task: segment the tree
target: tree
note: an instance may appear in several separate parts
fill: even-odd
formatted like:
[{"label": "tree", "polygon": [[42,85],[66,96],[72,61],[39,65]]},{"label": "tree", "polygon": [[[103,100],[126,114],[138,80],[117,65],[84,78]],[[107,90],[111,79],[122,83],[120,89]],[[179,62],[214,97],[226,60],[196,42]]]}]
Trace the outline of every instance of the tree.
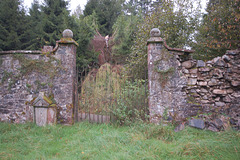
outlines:
[{"label": "tree", "polygon": [[193,10],[192,3],[190,0],[179,0],[172,3],[171,1],[165,0],[163,4],[156,9],[151,12],[151,14],[145,15],[144,20],[137,25],[137,29],[136,36],[134,40],[134,44],[131,49],[130,57],[128,60],[129,63],[127,67],[127,70],[131,76],[134,76],[134,78],[145,78],[147,69],[147,50],[146,43],[149,38],[150,32],[152,28],[159,28],[161,32],[161,37],[165,39],[168,45],[172,47],[185,48],[192,45],[192,35],[194,34],[196,25],[198,24],[199,15],[200,9]]},{"label": "tree", "polygon": [[69,12],[67,9],[68,3],[70,2],[63,0],[44,0],[44,4],[42,7],[43,14],[42,18],[43,32],[43,37],[46,44],[54,46],[56,42],[56,40],[59,40],[64,29],[68,28],[69,24]]},{"label": "tree", "polygon": [[79,19],[82,14],[83,16],[83,12],[80,5],[78,5],[73,14],[73,16],[74,16]]},{"label": "tree", "polygon": [[94,13],[90,15],[85,17],[82,15],[81,14],[79,18],[74,16],[72,17],[74,17],[76,22],[77,22],[77,29],[75,32],[76,41],[78,42],[79,46],[77,49],[77,65],[79,69],[79,70],[83,70],[89,66],[90,65],[96,64],[97,62],[98,53],[96,53],[91,50],[90,51],[89,45],[90,41],[96,33],[96,29],[97,30],[99,25],[98,23],[97,16],[95,12],[92,12]]},{"label": "tree", "polygon": [[227,49],[235,49],[239,47],[240,39],[239,28],[240,30],[240,0],[210,0],[207,6],[207,14],[204,15],[201,25],[198,30],[198,32],[196,35],[196,39],[197,43],[195,44],[195,48],[198,54],[197,57],[204,59],[211,59],[214,57],[223,55]]},{"label": "tree", "polygon": [[1,0],[0,3],[0,50],[13,50],[22,49],[22,39],[21,35],[25,32],[24,24],[26,23],[25,11],[23,6],[22,5],[22,1],[18,0]]},{"label": "tree", "polygon": [[128,57],[131,52],[131,46],[132,46],[134,42],[134,38],[136,31],[136,26],[139,20],[140,22],[141,18],[141,17],[137,15],[125,15],[123,12],[122,15],[119,16],[116,22],[113,26],[114,35],[113,39],[114,43],[113,52],[113,58],[117,63],[121,63],[121,64],[125,63],[126,58]]},{"label": "tree", "polygon": [[101,33],[104,35],[108,35],[112,34],[112,27],[113,25],[116,21],[117,17],[121,14],[122,6],[124,0],[89,0],[86,5],[85,8],[84,12],[84,16],[88,16],[92,14],[95,10],[97,17],[98,21],[100,25],[99,28],[100,33]]},{"label": "tree", "polygon": [[24,36],[25,36],[26,39],[24,44],[24,48],[31,50],[39,50],[44,44],[43,34],[42,18],[42,14],[41,7],[38,0],[34,0],[32,4],[30,9],[29,10],[29,16],[27,16],[28,24],[25,26],[27,26],[27,30]]},{"label": "tree", "polygon": [[130,0],[125,3],[125,10],[127,10],[127,12],[135,15],[140,13],[144,15],[148,14],[155,10],[159,6],[161,6],[164,1],[165,0]]}]

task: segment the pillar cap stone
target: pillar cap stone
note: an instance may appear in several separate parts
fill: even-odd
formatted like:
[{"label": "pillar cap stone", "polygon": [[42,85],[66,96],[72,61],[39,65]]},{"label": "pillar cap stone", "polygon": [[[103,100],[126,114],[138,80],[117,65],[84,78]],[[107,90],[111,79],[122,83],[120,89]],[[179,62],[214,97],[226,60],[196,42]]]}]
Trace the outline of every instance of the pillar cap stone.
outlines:
[{"label": "pillar cap stone", "polygon": [[157,28],[153,28],[150,32],[150,39],[148,39],[147,44],[148,45],[150,43],[160,43],[158,42],[162,43],[165,41],[160,37],[161,33],[159,29]]},{"label": "pillar cap stone", "polygon": [[69,29],[65,29],[63,32],[63,38],[73,38],[73,32]]},{"label": "pillar cap stone", "polygon": [[159,29],[157,28],[153,28],[150,32],[150,36],[153,37],[160,37],[161,33]]}]

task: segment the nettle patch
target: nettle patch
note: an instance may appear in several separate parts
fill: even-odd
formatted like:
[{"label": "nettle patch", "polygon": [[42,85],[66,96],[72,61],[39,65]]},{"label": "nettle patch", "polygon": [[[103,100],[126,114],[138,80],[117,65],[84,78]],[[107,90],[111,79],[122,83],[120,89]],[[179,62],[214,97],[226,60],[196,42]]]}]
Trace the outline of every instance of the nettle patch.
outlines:
[{"label": "nettle patch", "polygon": [[[38,59],[32,59],[25,55],[21,54],[14,54],[13,56],[12,54],[11,68],[14,68],[14,62],[18,61],[19,65],[19,67],[10,72],[6,70],[3,71],[3,75],[1,81],[0,80],[0,85],[3,85],[4,83],[8,83],[8,89],[14,88],[17,84],[18,85],[20,80],[27,79],[31,74],[36,73],[39,75],[37,79],[33,83],[29,82],[26,82],[25,86],[28,91],[31,92],[37,92],[42,88],[47,87],[52,88],[53,86],[54,77],[56,77],[57,76],[59,71],[64,69],[62,66],[60,61],[54,57],[50,55],[50,56],[45,57],[45,55],[40,55]],[[42,77],[47,77],[45,82],[42,78]]]}]

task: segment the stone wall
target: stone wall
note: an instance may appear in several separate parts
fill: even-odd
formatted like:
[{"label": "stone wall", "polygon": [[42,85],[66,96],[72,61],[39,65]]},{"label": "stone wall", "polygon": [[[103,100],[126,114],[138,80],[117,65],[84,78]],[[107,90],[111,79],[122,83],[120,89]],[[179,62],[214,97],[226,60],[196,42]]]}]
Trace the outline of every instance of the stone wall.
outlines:
[{"label": "stone wall", "polygon": [[182,62],[180,67],[185,76],[188,80],[188,85],[184,89],[188,96],[187,101],[191,106],[187,112],[186,112],[188,116],[193,116],[199,113],[222,113],[236,118],[240,116],[240,50],[231,50],[221,57],[217,57],[210,61],[205,62],[201,60],[190,60]]},{"label": "stone wall", "polygon": [[149,106],[151,121],[158,124],[162,120],[166,120],[169,118],[177,117],[181,119],[194,116],[205,113],[214,113],[227,115],[237,120],[239,119],[240,111],[240,55],[239,50],[229,51],[223,56],[219,57],[207,62],[200,60],[195,60],[191,58],[191,53],[194,51],[172,48],[168,47],[164,41],[160,37],[160,31],[154,28],[151,32],[151,37],[148,41],[148,69],[149,91]]},{"label": "stone wall", "polygon": [[61,123],[69,124],[73,123],[73,110],[75,102],[76,80],[76,49],[77,43],[72,38],[72,32],[69,30],[65,30],[63,34],[63,38],[59,41],[54,49],[43,50],[43,52],[30,52],[26,54],[27,51],[21,52],[9,51],[11,52],[1,52],[0,57],[0,121],[4,121],[20,123],[33,120],[33,108],[31,105],[31,101],[38,96],[39,92],[45,92],[46,95],[52,98],[56,102],[58,109],[58,122]]}]

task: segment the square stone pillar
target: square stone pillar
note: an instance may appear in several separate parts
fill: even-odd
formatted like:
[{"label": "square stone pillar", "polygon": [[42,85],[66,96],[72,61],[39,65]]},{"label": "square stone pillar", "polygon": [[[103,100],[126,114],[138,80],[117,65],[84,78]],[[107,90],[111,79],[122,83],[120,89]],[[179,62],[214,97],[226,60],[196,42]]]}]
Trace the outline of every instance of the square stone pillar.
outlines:
[{"label": "square stone pillar", "polygon": [[59,123],[70,124],[74,123],[74,111],[75,109],[77,113],[76,104],[77,93],[76,91],[77,87],[75,86],[77,85],[76,78],[76,51],[78,44],[72,39],[73,35],[72,31],[68,29],[63,32],[63,38],[59,41],[57,41],[57,44],[54,50],[55,50],[55,58],[59,59],[61,64],[61,68],[59,68],[59,76],[55,78],[55,80],[53,86],[54,86],[53,93],[55,97],[54,97],[58,106],[58,121]]},{"label": "square stone pillar", "polygon": [[160,36],[160,30],[156,28],[151,30],[151,38],[147,41],[148,49],[148,71],[149,93],[149,101],[150,121],[154,123],[158,123],[166,120],[170,118],[170,114],[181,109],[181,106],[185,104],[186,100],[186,93],[182,92],[182,88],[186,82],[184,78],[181,77],[178,69],[178,65],[177,54],[173,52],[170,52],[168,47]]}]

